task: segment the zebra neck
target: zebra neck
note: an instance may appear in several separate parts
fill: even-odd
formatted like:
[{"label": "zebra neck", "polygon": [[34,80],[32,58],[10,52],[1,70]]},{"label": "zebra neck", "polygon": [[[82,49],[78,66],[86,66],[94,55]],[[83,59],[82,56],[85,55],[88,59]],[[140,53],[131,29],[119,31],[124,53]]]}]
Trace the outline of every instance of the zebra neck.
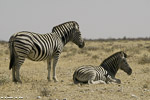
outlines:
[{"label": "zebra neck", "polygon": [[64,45],[66,45],[70,40],[71,42],[71,37],[69,33],[64,33],[66,34],[59,34],[60,37]]},{"label": "zebra neck", "polygon": [[118,61],[113,61],[115,62],[107,62],[102,64],[101,66],[106,70],[107,70],[107,71],[110,75],[115,76],[119,68],[118,67],[118,63],[119,65]]},{"label": "zebra neck", "polygon": [[113,76],[115,76],[118,70],[119,69],[115,66],[111,66],[113,67],[108,67],[109,71],[108,72]]}]

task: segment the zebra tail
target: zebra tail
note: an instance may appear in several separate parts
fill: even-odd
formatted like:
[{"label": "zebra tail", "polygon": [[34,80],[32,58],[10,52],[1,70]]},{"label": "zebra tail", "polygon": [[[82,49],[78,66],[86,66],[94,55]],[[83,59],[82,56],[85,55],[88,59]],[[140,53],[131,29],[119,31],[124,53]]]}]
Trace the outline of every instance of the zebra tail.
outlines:
[{"label": "zebra tail", "polygon": [[11,69],[14,65],[15,59],[14,51],[13,47],[14,49],[14,44],[12,40],[11,39],[12,38],[13,38],[12,36],[9,41],[9,47],[10,53],[10,57],[9,70],[11,70]]}]

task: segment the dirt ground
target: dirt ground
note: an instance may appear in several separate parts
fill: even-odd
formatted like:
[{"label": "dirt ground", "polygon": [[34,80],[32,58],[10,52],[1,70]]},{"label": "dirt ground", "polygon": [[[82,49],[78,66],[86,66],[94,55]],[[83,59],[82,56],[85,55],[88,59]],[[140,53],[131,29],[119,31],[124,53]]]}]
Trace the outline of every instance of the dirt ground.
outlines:
[{"label": "dirt ground", "polygon": [[[83,49],[79,49],[76,45],[72,43],[68,43],[65,47],[61,55],[57,64],[57,77],[59,81],[56,83],[52,81],[50,82],[47,81],[47,68],[46,61],[38,62],[34,62],[27,59],[23,65],[22,65],[20,73],[21,75],[22,84],[16,84],[12,82],[11,70],[8,69],[9,63],[9,57],[8,44],[4,43],[0,43],[0,99],[7,97],[12,97],[16,100],[15,97],[20,98],[18,97],[23,97],[23,100],[34,100],[38,99],[45,100],[150,100],[150,41],[144,40],[116,40],[114,41],[85,41],[86,45]],[[121,51],[121,50],[127,53],[128,57],[127,60],[133,71],[133,73],[129,76],[123,71],[119,70],[115,78],[119,78],[122,82],[121,84],[106,84],[88,85],[84,84],[84,85],[80,84],[76,85],[73,82],[72,77],[74,72],[77,67],[84,65],[93,65],[98,66],[105,59],[111,55],[116,52]]]}]

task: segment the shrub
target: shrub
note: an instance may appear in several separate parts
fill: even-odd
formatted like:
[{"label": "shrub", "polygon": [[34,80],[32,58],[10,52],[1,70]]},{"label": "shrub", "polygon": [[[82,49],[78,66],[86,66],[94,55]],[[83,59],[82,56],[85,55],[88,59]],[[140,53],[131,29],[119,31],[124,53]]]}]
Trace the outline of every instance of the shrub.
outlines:
[{"label": "shrub", "polygon": [[147,68],[143,68],[142,71],[144,73],[149,73],[150,72],[150,68],[146,67]]},{"label": "shrub", "polygon": [[6,76],[0,74],[0,85],[5,84],[9,82],[9,78],[10,77]]},{"label": "shrub", "polygon": [[144,55],[139,59],[138,63],[141,64],[145,64],[150,63],[150,56],[149,56],[145,54],[146,55]]},{"label": "shrub", "polygon": [[87,50],[90,51],[96,51],[100,49],[97,47],[90,46],[88,47],[84,47],[83,49],[87,51]]},{"label": "shrub", "polygon": [[7,56],[9,54],[9,50],[8,49],[4,51]]},{"label": "shrub", "polygon": [[0,56],[3,56],[3,50],[0,50]]},{"label": "shrub", "polygon": [[91,57],[93,58],[91,59],[95,59],[95,60],[100,58],[96,55],[95,55]]},{"label": "shrub", "polygon": [[47,89],[45,88],[44,87],[42,91],[41,89],[41,95],[44,96],[49,96],[50,95],[50,91]]},{"label": "shrub", "polygon": [[68,53],[62,57],[68,57],[73,56],[77,53],[77,49],[75,48],[70,48],[72,49],[68,49],[64,52]]}]

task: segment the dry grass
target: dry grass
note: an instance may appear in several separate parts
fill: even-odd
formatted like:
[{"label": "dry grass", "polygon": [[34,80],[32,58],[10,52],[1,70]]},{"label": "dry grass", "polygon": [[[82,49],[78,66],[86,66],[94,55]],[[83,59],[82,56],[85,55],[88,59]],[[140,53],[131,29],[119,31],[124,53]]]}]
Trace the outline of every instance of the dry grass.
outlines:
[{"label": "dry grass", "polygon": [[141,64],[145,64],[150,63],[150,56],[146,54],[145,54],[140,58],[138,63]]},{"label": "dry grass", "polygon": [[[133,41],[123,40],[117,40],[115,41],[86,41],[86,45],[83,49],[79,49],[75,44],[70,43],[66,45],[61,55],[57,65],[57,75],[60,82],[54,83],[53,81],[49,82],[47,80],[47,72],[46,61],[38,62],[33,62],[27,59],[21,68],[21,78],[24,84],[16,84],[12,82],[11,76],[11,72],[8,68],[9,64],[9,57],[8,44],[4,43],[0,44],[0,97],[17,97],[22,96],[26,100],[36,100],[39,95],[42,100],[62,100],[66,98],[68,100],[148,100],[150,97],[150,58],[150,41],[144,40]],[[116,77],[121,79],[122,83],[118,85],[119,84],[111,84],[103,85],[105,84],[89,85],[77,85],[73,84],[72,77],[74,70],[80,66],[85,65],[98,65],[106,58],[116,52],[121,51],[119,50],[125,51],[128,55],[128,62],[132,68],[133,72],[131,76],[128,75],[122,71],[118,72]]]}]

